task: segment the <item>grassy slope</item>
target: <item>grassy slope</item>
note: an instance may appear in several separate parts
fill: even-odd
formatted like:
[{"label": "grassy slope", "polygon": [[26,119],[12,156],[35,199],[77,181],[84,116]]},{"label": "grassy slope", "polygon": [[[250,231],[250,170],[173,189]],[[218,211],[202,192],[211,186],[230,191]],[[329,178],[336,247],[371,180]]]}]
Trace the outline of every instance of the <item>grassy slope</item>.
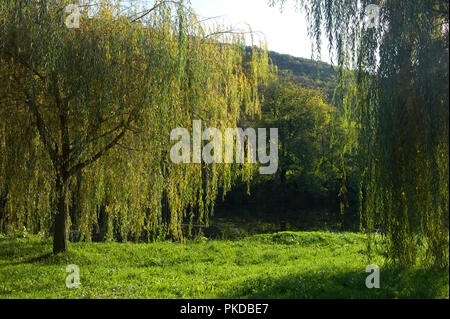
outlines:
[{"label": "grassy slope", "polygon": [[[184,245],[167,242],[147,244],[115,243],[71,243],[69,252],[55,256],[51,255],[51,243],[34,239],[6,240],[0,241],[0,298],[297,298],[420,298],[424,297],[445,298],[449,296],[448,273],[416,269],[405,271],[396,271],[382,267],[382,259],[379,255],[373,262],[381,266],[381,289],[366,289],[365,284],[367,262],[364,253],[365,246],[361,235],[350,233],[336,234],[319,232],[309,233],[305,232],[299,233],[284,232],[271,235],[260,235],[238,241],[190,242]],[[81,268],[81,289],[69,289],[65,287],[66,265],[74,263]]]}]

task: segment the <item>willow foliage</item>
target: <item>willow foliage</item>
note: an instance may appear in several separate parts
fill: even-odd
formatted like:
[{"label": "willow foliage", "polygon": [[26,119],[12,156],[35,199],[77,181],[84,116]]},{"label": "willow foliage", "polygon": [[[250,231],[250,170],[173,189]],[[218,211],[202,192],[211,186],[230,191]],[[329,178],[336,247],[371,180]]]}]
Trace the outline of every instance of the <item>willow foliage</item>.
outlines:
[{"label": "willow foliage", "polygon": [[[412,265],[420,255],[429,263],[448,268],[449,254],[449,209],[448,205],[449,119],[448,85],[449,81],[449,2],[444,0],[386,0],[382,1],[352,0],[329,1],[325,0],[301,0],[295,2],[305,11],[309,24],[309,33],[316,41],[315,51],[320,53],[320,41],[323,34],[327,38],[340,70],[340,87],[337,92],[337,96],[349,122],[357,134],[361,176],[361,210],[365,229],[369,235],[369,249],[375,232],[380,232],[388,238],[388,255],[391,261],[401,265]],[[379,7],[379,16],[368,23],[366,8],[373,3]],[[269,2],[285,4],[285,0]]]},{"label": "willow foliage", "polygon": [[[266,49],[254,49],[250,55],[246,50],[243,36],[224,32],[219,25],[210,30],[200,24],[196,16],[183,3],[159,2],[138,19],[121,13],[120,2],[101,1],[95,5],[82,7],[80,27],[70,29],[63,23],[68,15],[63,8],[70,2],[20,0],[0,3],[0,191],[7,196],[4,213],[8,229],[12,230],[24,225],[31,230],[47,233],[62,227],[62,237],[71,226],[79,230],[82,239],[91,240],[92,228],[97,227],[99,210],[103,210],[107,218],[107,239],[118,233],[123,240],[130,236],[139,239],[144,230],[149,236],[163,229],[175,238],[183,238],[182,225],[184,220],[206,222],[220,188],[226,193],[235,178],[251,179],[252,166],[224,164],[174,164],[169,160],[171,130],[177,127],[192,129],[193,120],[202,120],[203,125],[219,128],[235,127],[242,113],[254,115],[260,112],[257,87],[269,71]],[[67,222],[58,222],[58,217],[65,214]],[[67,245],[54,248],[55,252],[67,249]],[[162,217],[164,209],[170,213],[166,220]],[[71,214],[66,213],[69,206],[75,208]]]}]

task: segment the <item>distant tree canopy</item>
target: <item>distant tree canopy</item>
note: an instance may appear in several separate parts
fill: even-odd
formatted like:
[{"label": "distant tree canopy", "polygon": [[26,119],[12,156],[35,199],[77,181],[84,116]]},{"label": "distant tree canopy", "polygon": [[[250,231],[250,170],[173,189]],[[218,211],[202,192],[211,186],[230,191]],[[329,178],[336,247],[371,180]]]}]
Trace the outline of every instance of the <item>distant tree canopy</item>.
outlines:
[{"label": "distant tree canopy", "polygon": [[205,125],[218,128],[235,127],[242,112],[251,115],[259,114],[260,106],[257,88],[268,72],[267,50],[253,50],[252,54],[246,54],[244,38],[237,34],[226,34],[219,26],[209,33],[182,2],[161,1],[136,18],[121,13],[120,1],[102,1],[81,7],[80,28],[67,28],[64,22],[69,14],[64,9],[71,1],[18,0],[0,2],[0,219],[8,231],[24,226],[35,232],[54,233],[54,253],[67,250],[67,231],[74,228],[81,233],[81,239],[90,240],[100,212],[107,217],[105,237],[110,238],[117,232],[123,240],[132,235],[139,238],[144,230],[149,236],[163,229],[174,238],[182,238],[181,225],[185,219],[205,222],[220,187],[226,192],[235,178],[251,178],[250,165],[211,164],[174,165],[169,159],[171,130],[177,127],[192,128],[193,119],[201,119]]},{"label": "distant tree canopy", "polygon": [[[449,0],[386,0],[380,1],[366,0],[350,1],[298,0],[297,2],[306,14],[309,26],[309,32],[315,40],[315,50],[320,51],[320,42],[323,30],[331,45],[330,49],[339,66],[337,95],[350,127],[355,127],[358,138],[359,167],[361,175],[361,212],[364,218],[366,231],[370,234],[378,231],[387,236],[389,242],[388,255],[391,261],[404,266],[415,264],[420,251],[424,251],[425,262],[448,268],[449,256],[449,194],[448,190],[449,174],[448,168],[449,154]],[[375,26],[365,23],[366,7],[372,4],[379,5],[379,21],[375,16]],[[270,0],[270,4],[284,4],[286,0]]]},{"label": "distant tree canopy", "polygon": [[286,193],[288,176],[292,184],[296,185],[295,190],[304,194],[308,194],[312,197],[316,196],[321,197],[330,196],[335,189],[330,184],[332,180],[343,178],[338,165],[333,164],[339,156],[335,153],[341,149],[341,145],[337,145],[332,135],[332,125],[336,131],[340,123],[338,112],[331,106],[325,102],[324,95],[318,90],[302,86],[285,79],[281,79],[269,83],[264,89],[264,102],[262,110],[262,119],[258,125],[265,127],[277,127],[279,131],[279,165],[278,174],[282,189],[281,193]]},{"label": "distant tree canopy", "polygon": [[[278,169],[276,174],[266,176],[256,174],[252,181],[250,193],[246,194],[244,184],[234,188],[226,198],[223,206],[233,210],[232,204],[238,207],[245,206],[252,210],[262,212],[267,216],[277,218],[284,213],[302,214],[302,209],[315,209],[324,208],[343,213],[348,212],[353,218],[358,208],[358,182],[354,152],[343,151],[347,143],[343,116],[338,110],[327,102],[327,94],[303,82],[300,83],[282,73],[275,77],[271,77],[260,89],[264,98],[262,105],[261,119],[254,119],[246,122],[244,126],[257,127],[278,127]],[[346,172],[342,167],[343,154],[345,154]],[[297,64],[302,66],[300,58]],[[358,224],[357,216],[353,220]]]},{"label": "distant tree canopy", "polygon": [[311,173],[315,172],[321,156],[325,151],[325,140],[327,137],[327,130],[330,123],[332,110],[330,106],[323,101],[321,94],[317,90],[304,88],[289,82],[273,82],[265,88],[264,97],[262,127],[277,127],[279,131],[279,172],[281,184],[286,182],[286,175],[288,171],[297,171],[300,173]]}]

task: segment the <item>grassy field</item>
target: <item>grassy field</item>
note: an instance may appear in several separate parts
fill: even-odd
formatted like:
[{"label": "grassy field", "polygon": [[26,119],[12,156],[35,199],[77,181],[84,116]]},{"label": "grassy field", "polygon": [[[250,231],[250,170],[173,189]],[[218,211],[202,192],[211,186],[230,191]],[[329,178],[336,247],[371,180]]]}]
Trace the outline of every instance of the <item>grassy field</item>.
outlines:
[{"label": "grassy field", "polygon": [[[381,267],[380,289],[368,289],[365,285],[367,261],[363,236],[352,233],[297,232],[283,232],[267,235],[259,235],[235,241],[214,241],[202,240],[185,243],[159,242],[148,244],[124,243],[70,243],[69,252],[55,256],[51,254],[51,242],[34,238],[7,240],[0,240],[0,298],[449,298],[449,272],[425,270],[420,268],[408,270],[397,270],[384,266],[383,258],[378,254],[372,262]],[[80,289],[69,289],[65,286],[66,268],[69,263],[80,266],[81,284]]]}]

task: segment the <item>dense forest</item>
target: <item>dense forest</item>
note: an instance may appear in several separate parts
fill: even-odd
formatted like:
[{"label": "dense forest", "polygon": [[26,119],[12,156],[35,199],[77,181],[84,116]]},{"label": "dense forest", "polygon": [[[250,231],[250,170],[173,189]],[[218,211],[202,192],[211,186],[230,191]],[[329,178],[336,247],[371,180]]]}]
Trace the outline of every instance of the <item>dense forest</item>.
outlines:
[{"label": "dense forest", "polygon": [[[269,52],[268,57],[272,66],[277,70],[267,83],[259,86],[259,95],[265,99],[262,103],[260,116],[250,115],[243,115],[237,120],[241,127],[277,127],[279,131],[279,164],[277,174],[268,176],[260,176],[255,170],[246,182],[238,182],[224,198],[218,198],[216,204],[228,206],[226,214],[233,216],[234,207],[252,207],[259,212],[264,207],[264,211],[278,220],[283,213],[293,209],[330,208],[337,213],[342,205],[352,215],[351,226],[354,230],[359,224],[359,216],[355,213],[357,209],[357,181],[354,175],[344,182],[340,171],[338,155],[342,150],[338,136],[332,137],[332,133],[343,134],[336,125],[341,125],[339,111],[332,104],[335,87],[336,72],[332,66],[325,63]],[[122,232],[119,220],[109,222],[105,204],[97,203],[94,207],[95,213],[89,234],[83,236],[97,240],[105,240],[107,234],[118,240],[128,239],[131,234]],[[69,234],[72,240],[79,240],[83,225],[78,206],[83,200],[80,190],[83,182],[83,172],[77,174],[74,191],[69,206],[69,215],[71,223]],[[161,202],[161,215],[160,224],[163,229],[169,225],[171,213],[164,197]],[[29,218],[23,217],[24,227],[33,232],[46,231],[40,225],[35,226]],[[147,240],[162,232],[157,226],[149,238],[148,232],[131,236],[136,240]],[[3,222],[7,218],[6,209],[7,187],[5,186],[1,208]],[[337,229],[342,220],[331,220],[330,227]],[[252,47],[245,47],[245,53],[250,59],[253,54]],[[189,225],[189,215],[183,218],[184,225]],[[327,210],[315,214],[323,215]],[[234,212],[240,215],[241,209]],[[220,191],[224,191],[223,187],[219,185]],[[169,238],[175,238],[168,232]],[[186,231],[184,236],[190,235]],[[323,216],[314,216],[319,219]],[[207,235],[210,230],[206,229]]]}]

